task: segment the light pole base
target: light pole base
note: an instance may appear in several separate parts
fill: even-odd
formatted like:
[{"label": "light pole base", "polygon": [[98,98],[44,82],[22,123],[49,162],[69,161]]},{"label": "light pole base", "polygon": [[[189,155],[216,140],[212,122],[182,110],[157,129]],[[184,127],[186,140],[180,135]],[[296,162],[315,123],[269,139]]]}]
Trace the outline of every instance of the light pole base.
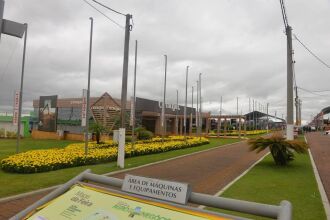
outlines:
[{"label": "light pole base", "polygon": [[294,125],[292,124],[287,124],[286,135],[286,140],[294,140]]},{"label": "light pole base", "polygon": [[118,149],[117,166],[121,167],[119,168],[124,168],[125,160],[125,128],[120,128],[119,131]]}]

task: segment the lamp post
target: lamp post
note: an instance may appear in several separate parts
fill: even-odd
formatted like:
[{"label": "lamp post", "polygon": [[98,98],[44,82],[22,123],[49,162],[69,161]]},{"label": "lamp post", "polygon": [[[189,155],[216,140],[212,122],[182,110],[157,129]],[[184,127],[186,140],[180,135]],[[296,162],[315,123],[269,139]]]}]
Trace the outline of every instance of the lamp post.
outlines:
[{"label": "lamp post", "polygon": [[179,105],[178,101],[179,97],[178,99],[179,94],[178,96],[178,90],[176,90],[176,99],[177,97],[176,104],[176,115],[175,122],[176,134],[177,136],[179,131],[178,130],[178,111]]},{"label": "lamp post", "polygon": [[22,64],[21,79],[20,83],[19,100],[19,105],[18,116],[17,133],[16,154],[17,153],[19,153],[20,132],[21,128],[21,119],[22,107],[23,89],[24,76],[25,68],[26,47],[27,37],[27,33],[28,25],[26,22],[24,25],[25,29],[24,40],[23,53]]},{"label": "lamp post", "polygon": [[198,126],[200,126],[199,130],[200,128],[199,134],[200,132],[200,138],[202,134],[202,126],[203,122],[202,111],[202,88],[201,90],[202,86],[202,81],[201,77],[202,73],[199,73],[199,99],[200,103],[199,116],[199,121],[200,125]]},{"label": "lamp post", "polygon": [[90,97],[90,82],[91,68],[92,50],[93,29],[93,18],[91,17],[89,18],[91,23],[90,32],[90,39],[89,56],[88,74],[88,85],[87,92],[86,109],[86,123],[85,140],[85,154],[87,157],[88,151],[88,139],[89,125],[89,121]]},{"label": "lamp post", "polygon": [[197,97],[196,108],[196,124],[195,122],[196,126],[196,138],[199,134],[199,82],[197,79],[196,84],[196,97],[197,95],[196,99]]},{"label": "lamp post", "polygon": [[187,116],[187,96],[188,80],[188,76],[189,66],[187,66],[186,69],[186,80],[185,95],[185,99],[184,114],[184,137],[186,142],[187,140],[186,134],[187,132],[187,128],[186,124]]},{"label": "lamp post", "polygon": [[166,94],[166,86],[167,70],[167,55],[164,55],[165,62],[164,77],[164,90],[163,95],[162,112],[161,119],[162,135],[162,142],[164,141],[165,129],[166,124],[165,117],[165,110]]}]

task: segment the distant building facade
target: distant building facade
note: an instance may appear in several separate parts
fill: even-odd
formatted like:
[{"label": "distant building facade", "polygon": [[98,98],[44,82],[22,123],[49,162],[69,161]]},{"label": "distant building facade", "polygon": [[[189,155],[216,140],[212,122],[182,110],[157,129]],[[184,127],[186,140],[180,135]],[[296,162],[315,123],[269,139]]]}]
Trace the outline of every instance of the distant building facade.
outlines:
[{"label": "distant building facade", "polygon": [[[60,132],[76,134],[82,134],[85,128],[81,126],[82,104],[82,98],[57,98],[57,96],[41,96],[40,99],[33,101],[34,113],[38,116],[34,122],[34,129],[47,132]],[[101,124],[110,131],[113,130],[118,129],[120,124],[120,114],[121,108],[119,99],[114,98],[107,93],[105,93],[100,97],[90,97],[90,116],[89,121],[91,122],[95,121]],[[136,102],[135,112],[136,120],[136,127],[141,126],[154,133],[157,135],[161,134],[162,129],[161,122],[162,102],[136,97]],[[166,104],[165,113],[166,134],[183,133],[184,125],[184,106],[173,104]],[[195,126],[196,108],[187,107],[187,111],[186,128],[188,133],[190,125]],[[129,129],[130,127],[131,101],[126,102],[126,128]],[[51,125],[55,123],[55,127],[44,125]]]}]

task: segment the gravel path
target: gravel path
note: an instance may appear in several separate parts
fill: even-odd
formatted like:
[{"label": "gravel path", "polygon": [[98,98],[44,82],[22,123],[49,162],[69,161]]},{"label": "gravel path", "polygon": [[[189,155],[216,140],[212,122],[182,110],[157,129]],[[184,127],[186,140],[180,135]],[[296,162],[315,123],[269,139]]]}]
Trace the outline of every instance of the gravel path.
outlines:
[{"label": "gravel path", "polygon": [[[266,153],[266,152],[258,154],[248,151],[248,146],[246,142],[241,142],[231,145],[192,155],[145,167],[114,175],[116,177],[123,178],[126,173],[176,181],[190,183],[194,192],[204,193],[213,195],[233,180],[243,172]],[[0,203],[0,219],[7,219],[34,202],[39,199],[47,193],[39,194],[18,199],[3,203]]]}]

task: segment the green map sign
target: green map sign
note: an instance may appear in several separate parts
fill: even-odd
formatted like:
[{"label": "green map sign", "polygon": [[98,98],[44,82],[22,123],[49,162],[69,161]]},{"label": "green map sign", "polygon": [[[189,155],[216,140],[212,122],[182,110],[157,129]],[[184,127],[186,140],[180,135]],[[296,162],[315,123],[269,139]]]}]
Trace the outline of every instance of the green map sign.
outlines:
[{"label": "green map sign", "polygon": [[76,185],[68,191],[54,200],[39,209],[27,218],[25,219],[32,220],[104,220],[184,220],[223,220],[228,219],[196,211],[193,211],[165,204],[158,203],[140,199],[134,197],[106,191],[102,191],[98,189],[85,186]]}]

